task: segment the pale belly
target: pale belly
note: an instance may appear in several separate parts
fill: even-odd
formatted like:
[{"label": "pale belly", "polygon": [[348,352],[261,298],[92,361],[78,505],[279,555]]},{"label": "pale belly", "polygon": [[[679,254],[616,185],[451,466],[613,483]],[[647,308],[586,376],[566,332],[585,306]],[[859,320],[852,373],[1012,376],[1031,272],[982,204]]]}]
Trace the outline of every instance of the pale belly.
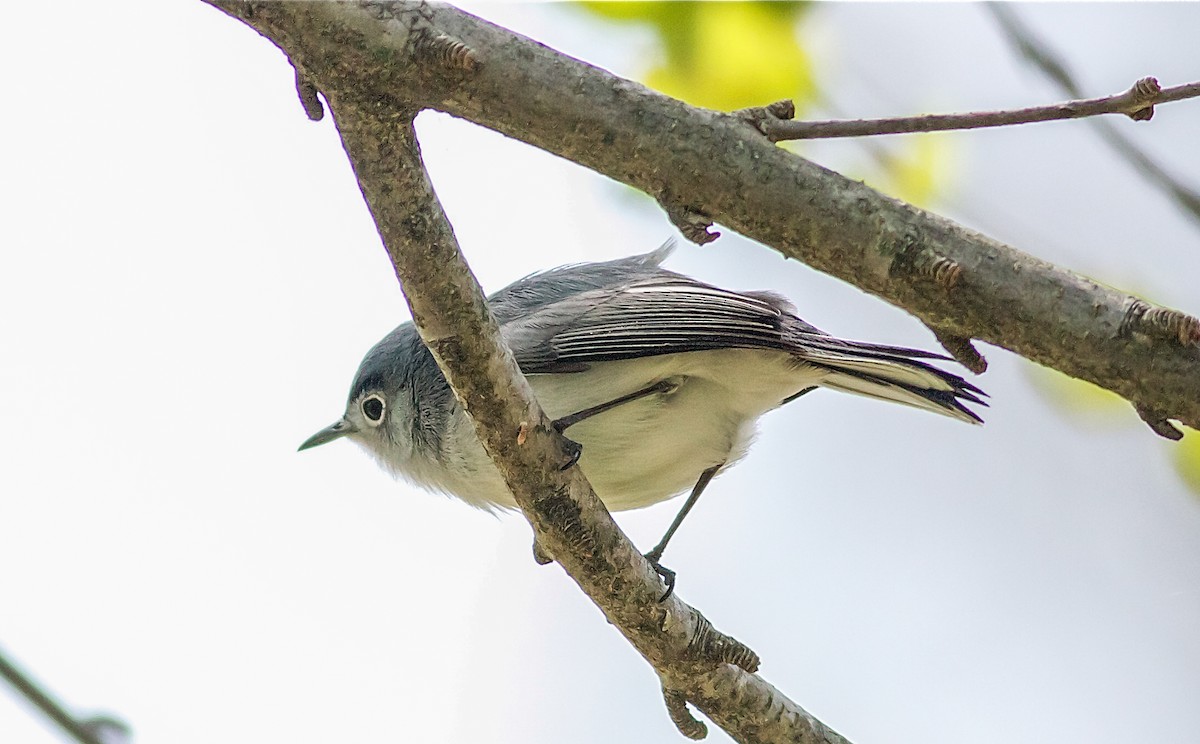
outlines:
[{"label": "pale belly", "polygon": [[[705,470],[723,463],[731,465],[744,455],[753,437],[756,419],[788,397],[819,382],[819,372],[798,364],[787,354],[769,351],[717,350],[635,360],[598,363],[582,373],[529,376],[529,381],[545,411],[553,419],[601,404],[668,379],[674,387],[618,406],[569,427],[564,435],[583,446],[579,465],[605,505],[613,511],[643,507],[663,501],[690,489]],[[486,473],[477,470],[442,486],[448,491],[478,506],[516,506],[496,471],[489,467]]]}]

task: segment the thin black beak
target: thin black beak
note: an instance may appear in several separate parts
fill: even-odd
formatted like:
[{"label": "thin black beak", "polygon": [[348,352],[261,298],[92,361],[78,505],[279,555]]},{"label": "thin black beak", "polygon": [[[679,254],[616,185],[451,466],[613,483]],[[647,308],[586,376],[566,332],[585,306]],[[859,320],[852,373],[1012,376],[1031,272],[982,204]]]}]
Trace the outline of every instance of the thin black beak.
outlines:
[{"label": "thin black beak", "polygon": [[301,444],[297,451],[302,451],[314,447],[325,444],[345,436],[357,430],[352,424],[344,419],[343,419],[319,431]]}]

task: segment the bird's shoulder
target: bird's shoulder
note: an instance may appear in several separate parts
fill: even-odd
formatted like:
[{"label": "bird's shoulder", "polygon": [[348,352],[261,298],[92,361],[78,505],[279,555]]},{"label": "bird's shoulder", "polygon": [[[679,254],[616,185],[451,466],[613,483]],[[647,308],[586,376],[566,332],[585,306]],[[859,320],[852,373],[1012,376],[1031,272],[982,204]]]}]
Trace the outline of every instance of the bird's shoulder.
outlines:
[{"label": "bird's shoulder", "polygon": [[818,330],[798,319],[790,302],[774,292],[735,292],[662,268],[655,253],[612,262],[569,266],[525,278],[493,297],[492,304],[505,336],[525,371],[573,369],[597,361],[722,348],[791,349],[790,338],[795,331],[820,334]]}]

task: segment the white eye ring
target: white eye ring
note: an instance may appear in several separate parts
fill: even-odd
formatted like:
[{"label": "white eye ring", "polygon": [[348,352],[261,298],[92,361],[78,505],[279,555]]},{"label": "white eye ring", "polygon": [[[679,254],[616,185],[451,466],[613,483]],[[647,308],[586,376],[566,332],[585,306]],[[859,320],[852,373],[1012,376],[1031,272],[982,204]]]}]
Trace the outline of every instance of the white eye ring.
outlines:
[{"label": "white eye ring", "polygon": [[386,403],[384,397],[376,392],[363,398],[360,404],[360,408],[367,423],[373,427],[379,426],[383,421],[386,410]]}]

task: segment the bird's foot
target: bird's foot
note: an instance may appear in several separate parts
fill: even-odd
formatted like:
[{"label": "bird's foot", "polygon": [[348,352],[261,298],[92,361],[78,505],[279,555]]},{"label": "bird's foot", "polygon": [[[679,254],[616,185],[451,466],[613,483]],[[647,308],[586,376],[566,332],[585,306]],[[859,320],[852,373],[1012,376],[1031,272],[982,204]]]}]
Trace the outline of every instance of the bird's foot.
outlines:
[{"label": "bird's foot", "polygon": [[675,571],[664,566],[660,562],[662,550],[656,549],[645,554],[644,556],[654,570],[664,582],[666,589],[665,593],[660,597],[659,602],[663,602],[672,595],[675,587],[677,575]]},{"label": "bird's foot", "polygon": [[582,445],[564,436],[563,440],[565,444],[566,454],[566,460],[559,468],[560,471],[566,471],[578,462],[582,454]]}]

